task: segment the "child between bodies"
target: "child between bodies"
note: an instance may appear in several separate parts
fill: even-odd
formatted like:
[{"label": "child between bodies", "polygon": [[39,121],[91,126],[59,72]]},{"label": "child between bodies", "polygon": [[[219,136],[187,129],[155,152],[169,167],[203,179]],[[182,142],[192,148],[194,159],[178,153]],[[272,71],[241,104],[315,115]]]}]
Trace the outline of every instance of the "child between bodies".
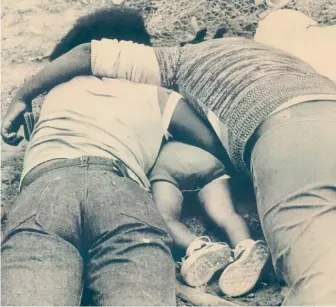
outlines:
[{"label": "child between bodies", "polygon": [[[181,276],[188,285],[195,287],[206,284],[217,271],[224,269],[219,280],[219,286],[222,292],[229,296],[235,297],[243,295],[253,289],[257,282],[269,256],[268,249],[265,242],[252,240],[247,226],[243,218],[235,211],[230,189],[230,178],[222,162],[209,153],[197,147],[174,141],[164,144],[149,177],[151,182],[153,198],[168,227],[175,244],[186,251],[185,255],[182,259],[181,270]],[[194,234],[180,221],[183,199],[183,192],[192,191],[197,192],[197,198],[207,214],[214,223],[227,234],[233,249],[233,254],[229,245],[225,243],[213,242],[207,237],[198,237]]]}]

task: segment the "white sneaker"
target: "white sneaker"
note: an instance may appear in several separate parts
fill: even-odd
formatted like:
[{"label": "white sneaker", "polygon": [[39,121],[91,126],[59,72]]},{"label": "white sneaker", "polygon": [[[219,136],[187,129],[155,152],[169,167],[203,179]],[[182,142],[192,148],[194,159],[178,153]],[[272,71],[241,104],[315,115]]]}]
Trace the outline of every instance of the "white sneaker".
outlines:
[{"label": "white sneaker", "polygon": [[[181,270],[181,275],[184,280],[189,286],[196,287],[206,284],[217,271],[224,268],[231,263],[232,259],[231,254],[231,250],[227,244],[223,243],[211,243],[209,237],[200,237],[193,241],[188,247],[186,255],[182,261]],[[191,248],[194,246],[199,246],[195,249]],[[200,244],[200,240],[204,241]]]},{"label": "white sneaker", "polygon": [[219,280],[219,286],[222,292],[227,295],[233,297],[241,296],[253,289],[257,282],[269,256],[269,251],[265,241],[254,241],[249,239],[243,241],[237,245],[234,251],[234,261],[223,272]]}]

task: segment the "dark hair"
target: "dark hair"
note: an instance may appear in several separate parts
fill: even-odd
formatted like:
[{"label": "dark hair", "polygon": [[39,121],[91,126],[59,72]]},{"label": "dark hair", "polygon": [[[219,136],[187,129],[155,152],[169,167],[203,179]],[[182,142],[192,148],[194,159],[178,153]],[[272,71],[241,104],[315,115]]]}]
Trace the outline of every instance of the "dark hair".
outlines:
[{"label": "dark hair", "polygon": [[85,16],[79,18],[68,32],[60,41],[49,56],[49,60],[51,61],[59,57],[77,46],[81,44],[90,42],[93,39],[98,39],[106,38],[130,41],[147,45],[151,45],[150,40],[150,36],[145,27],[143,18],[137,10],[117,7],[111,7],[109,8],[103,8]]}]

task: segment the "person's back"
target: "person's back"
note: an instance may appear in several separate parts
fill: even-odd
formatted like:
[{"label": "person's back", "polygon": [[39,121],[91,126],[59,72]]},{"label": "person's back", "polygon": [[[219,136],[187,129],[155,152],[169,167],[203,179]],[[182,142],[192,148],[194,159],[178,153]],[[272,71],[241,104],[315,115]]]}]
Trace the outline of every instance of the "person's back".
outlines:
[{"label": "person's back", "polygon": [[32,169],[41,163],[55,159],[70,159],[79,157],[83,155],[109,158],[114,157],[119,159],[126,164],[142,184],[148,188],[147,172],[152,166],[157,156],[164,132],[160,108],[158,101],[158,88],[150,85],[132,83],[126,80],[111,79],[105,78],[101,79],[91,76],[81,76],[60,85],[49,92],[45,97],[39,120],[31,137],[25,156],[23,178]]}]

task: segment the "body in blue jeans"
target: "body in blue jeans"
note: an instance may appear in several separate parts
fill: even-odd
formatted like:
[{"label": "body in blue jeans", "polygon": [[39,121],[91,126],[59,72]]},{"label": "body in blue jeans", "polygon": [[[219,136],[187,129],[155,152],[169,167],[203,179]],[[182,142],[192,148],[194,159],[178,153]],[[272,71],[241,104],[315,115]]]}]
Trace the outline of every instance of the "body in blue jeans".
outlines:
[{"label": "body in blue jeans", "polygon": [[272,253],[273,263],[280,278],[288,288],[283,305],[336,305],[336,299],[336,121],[336,101],[312,101],[293,106],[270,117],[256,131],[255,136],[258,140],[254,144],[250,161],[260,218],[265,236]]},{"label": "body in blue jeans", "polygon": [[170,252],[171,239],[167,232],[166,227],[148,192],[131,180],[116,174],[115,167],[111,161],[103,158],[88,157],[83,159],[63,160],[53,161],[32,170],[23,183],[23,189],[9,216],[5,237],[2,248],[2,305],[50,305],[70,306],[79,305],[84,285],[93,292],[93,305],[175,305],[174,289],[175,279],[174,265]]}]

